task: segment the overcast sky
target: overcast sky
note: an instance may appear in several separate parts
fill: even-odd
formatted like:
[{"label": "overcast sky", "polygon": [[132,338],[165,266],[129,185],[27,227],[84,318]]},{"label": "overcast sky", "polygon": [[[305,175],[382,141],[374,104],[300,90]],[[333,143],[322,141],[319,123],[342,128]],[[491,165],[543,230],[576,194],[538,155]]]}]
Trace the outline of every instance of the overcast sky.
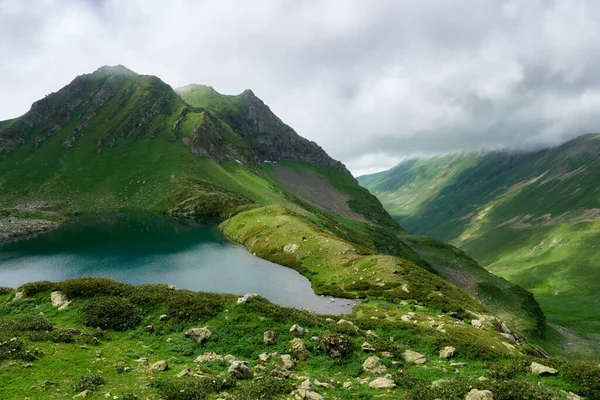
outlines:
[{"label": "overcast sky", "polygon": [[0,0],[0,120],[16,117],[26,112],[34,101],[70,82],[76,75],[93,71],[102,65],[123,64],[137,72],[156,75],[175,88],[190,83],[208,84],[224,94],[236,94],[249,87],[301,135],[317,142],[334,157],[344,162],[355,175],[389,168],[407,156],[493,148],[530,148],[557,144],[583,133],[600,131],[600,1],[400,0],[301,0],[203,1],[143,0]]}]

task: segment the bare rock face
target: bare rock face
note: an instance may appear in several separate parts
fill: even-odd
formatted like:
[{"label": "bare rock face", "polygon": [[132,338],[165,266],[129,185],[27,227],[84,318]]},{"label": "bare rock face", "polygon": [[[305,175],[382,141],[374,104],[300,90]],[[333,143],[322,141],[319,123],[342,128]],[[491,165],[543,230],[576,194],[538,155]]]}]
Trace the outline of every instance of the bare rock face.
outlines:
[{"label": "bare rock face", "polygon": [[228,370],[230,376],[235,379],[242,380],[252,378],[254,374],[252,369],[247,361],[235,361],[231,363],[231,364]]},{"label": "bare rock face", "polygon": [[193,328],[189,330],[185,333],[185,338],[190,338],[194,340],[199,344],[202,344],[212,336],[212,332],[209,330],[207,326],[200,328]]},{"label": "bare rock face", "polygon": [[492,392],[488,390],[483,390],[473,389],[466,395],[465,400],[493,400],[493,394]]},{"label": "bare rock face", "polygon": [[382,364],[378,356],[372,356],[367,358],[363,364],[362,368],[365,373],[375,375],[381,374],[387,371],[387,368]]},{"label": "bare rock face", "polygon": [[69,306],[71,303],[67,298],[65,294],[61,292],[57,291],[51,293],[51,304],[59,310],[62,310]]},{"label": "bare rock face", "polygon": [[251,302],[254,298],[258,296],[258,294],[254,293],[250,293],[252,294],[247,294],[237,299],[237,304],[246,304]]},{"label": "bare rock face", "polygon": [[556,369],[549,367],[543,365],[536,362],[532,362],[531,366],[530,364],[530,369],[533,374],[536,374],[542,376],[555,375],[559,372]]}]

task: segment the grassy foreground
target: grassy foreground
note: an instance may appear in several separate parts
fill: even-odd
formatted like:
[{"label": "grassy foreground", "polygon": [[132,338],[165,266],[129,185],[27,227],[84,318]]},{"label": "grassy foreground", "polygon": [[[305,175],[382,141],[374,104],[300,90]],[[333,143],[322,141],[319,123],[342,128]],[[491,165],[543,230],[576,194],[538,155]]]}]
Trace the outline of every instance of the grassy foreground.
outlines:
[{"label": "grassy foreground", "polygon": [[[27,284],[18,289],[19,296],[11,289],[2,289],[0,296],[0,399],[31,399],[70,398],[86,390],[87,398],[148,399],[195,399],[214,398],[251,399],[302,398],[307,392],[298,389],[307,378],[311,381],[310,398],[344,399],[381,397],[412,399],[463,399],[473,388],[492,391],[495,399],[567,399],[567,390],[596,399],[600,392],[600,370],[596,364],[536,359],[531,347],[523,345],[516,350],[502,345],[502,337],[493,330],[477,329],[454,318],[411,302],[395,305],[379,302],[368,302],[341,319],[275,306],[259,296],[244,304],[237,304],[236,296],[185,291],[163,285],[134,286],[97,278],[83,278],[58,283],[40,282]],[[254,374],[246,379],[231,378],[226,354],[248,363]],[[532,360],[557,368],[559,375],[543,377],[528,372]],[[213,333],[202,345],[184,334],[189,328],[206,327]],[[61,311],[51,304],[52,291],[61,291],[71,303]],[[363,363],[371,356],[379,356],[378,371],[364,372]],[[416,351],[428,360],[421,364],[406,361],[406,350]],[[439,358],[438,352],[446,346],[454,346],[457,353],[450,359]],[[275,332],[276,342],[267,346],[263,339],[265,331]],[[371,383],[379,377],[387,381],[389,388],[375,388]],[[295,323],[307,331],[295,338],[290,329]],[[197,356],[215,352],[205,357],[210,361],[194,362]],[[157,370],[158,360],[167,362],[166,370]],[[372,348],[362,350],[366,341]]]}]

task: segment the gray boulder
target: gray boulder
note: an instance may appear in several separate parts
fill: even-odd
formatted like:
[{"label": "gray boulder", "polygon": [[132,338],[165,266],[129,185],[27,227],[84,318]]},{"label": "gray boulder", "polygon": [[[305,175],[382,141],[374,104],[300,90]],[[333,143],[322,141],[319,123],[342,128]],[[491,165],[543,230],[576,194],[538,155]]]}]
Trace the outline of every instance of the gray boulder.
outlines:
[{"label": "gray boulder", "polygon": [[212,332],[209,330],[207,326],[200,328],[193,328],[189,330],[185,333],[185,338],[190,338],[194,340],[199,344],[202,344],[212,336]]},{"label": "gray boulder", "polygon": [[254,374],[250,365],[247,361],[233,361],[228,370],[230,376],[235,379],[242,380],[252,378]]}]

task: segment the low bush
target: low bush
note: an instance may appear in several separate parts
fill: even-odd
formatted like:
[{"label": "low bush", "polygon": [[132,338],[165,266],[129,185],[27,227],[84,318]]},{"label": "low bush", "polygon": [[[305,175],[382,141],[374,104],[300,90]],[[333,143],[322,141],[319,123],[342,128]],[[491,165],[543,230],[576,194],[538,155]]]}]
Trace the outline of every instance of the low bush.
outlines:
[{"label": "low bush", "polygon": [[138,309],[126,298],[115,296],[103,296],[94,298],[82,307],[83,321],[85,325],[98,328],[107,329],[113,329],[119,331],[123,331],[134,327],[139,323],[141,318]]},{"label": "low bush", "polygon": [[527,373],[530,365],[531,361],[527,359],[512,359],[514,360],[499,361],[487,362],[485,366],[488,374],[493,378],[501,380],[505,380],[512,379],[518,375],[521,374]]},{"label": "low bush", "polygon": [[79,393],[88,390],[91,392],[95,391],[97,388],[105,383],[104,379],[101,375],[95,374],[83,376],[75,382],[74,382],[73,386],[74,392]]},{"label": "low bush", "polygon": [[576,387],[577,394],[592,399],[600,399],[600,367],[598,364],[591,362],[585,362],[567,361],[558,366],[560,372],[566,381]]},{"label": "low bush", "polygon": [[274,399],[279,399],[290,393],[295,389],[296,385],[293,381],[284,379],[272,378],[265,378],[264,380],[254,381],[238,389],[235,394],[235,398],[239,400]]},{"label": "low bush", "polygon": [[346,337],[342,335],[329,334],[318,337],[318,346],[319,351],[323,353],[332,358],[341,358],[348,354],[350,349],[350,345]]},{"label": "low bush", "polygon": [[10,288],[6,287],[0,287],[0,295],[7,295],[13,292],[14,292],[14,290]]},{"label": "low bush", "polygon": [[28,336],[30,341],[51,341],[55,343],[71,343],[75,341],[75,335],[77,332],[76,330],[66,329],[57,329],[50,331],[31,331]]},{"label": "low bush", "polygon": [[210,293],[195,293],[195,292],[179,290],[174,292],[167,300],[168,314],[172,319],[178,322],[204,320],[214,316],[220,312],[224,307],[224,301],[225,295]]},{"label": "low bush", "polygon": [[161,397],[165,400],[200,400],[208,398],[209,395],[225,390],[231,389],[236,383],[229,379],[207,377],[193,380],[180,380],[176,381],[168,380],[157,381],[153,384],[157,389]]},{"label": "low bush", "polygon": [[16,291],[22,291],[28,296],[32,296],[39,293],[55,290],[56,283],[48,281],[40,281],[34,282],[27,283],[19,287]]},{"label": "low bush", "polygon": [[77,297],[84,298],[90,298],[102,295],[123,296],[131,293],[134,287],[133,285],[125,284],[105,278],[99,278],[87,277],[83,278],[71,279],[55,284],[56,290],[60,290],[69,298]]},{"label": "low bush", "polygon": [[38,359],[41,354],[37,349],[32,349],[28,348],[24,341],[19,338],[11,338],[11,339],[0,341],[0,360],[9,360],[7,359],[31,361]]}]

